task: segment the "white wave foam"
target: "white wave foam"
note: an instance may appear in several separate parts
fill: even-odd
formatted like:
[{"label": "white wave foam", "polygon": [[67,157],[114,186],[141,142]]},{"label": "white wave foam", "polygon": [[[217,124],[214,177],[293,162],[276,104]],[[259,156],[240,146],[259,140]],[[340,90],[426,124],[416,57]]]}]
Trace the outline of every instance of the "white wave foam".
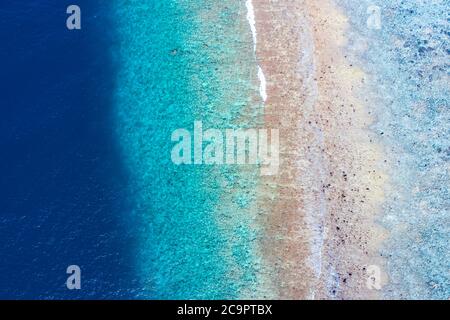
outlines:
[{"label": "white wave foam", "polygon": [[254,50],[256,53],[257,38],[256,25],[255,18],[254,9],[253,5],[252,0],[248,0],[246,1],[247,13],[247,19],[250,25],[250,26],[252,33],[254,46]]},{"label": "white wave foam", "polygon": [[260,66],[258,66],[258,77],[260,81],[260,94],[264,102],[267,100],[266,83],[266,79],[264,74]]},{"label": "white wave foam", "polygon": [[[253,5],[252,0],[247,0],[246,3],[247,12],[247,16],[246,16],[250,26],[252,32],[254,47],[254,52],[256,56],[257,40],[257,34],[255,16],[254,6]],[[260,83],[260,95],[264,103],[267,99],[266,80],[266,79],[263,71],[261,67],[258,65],[258,76]]]}]

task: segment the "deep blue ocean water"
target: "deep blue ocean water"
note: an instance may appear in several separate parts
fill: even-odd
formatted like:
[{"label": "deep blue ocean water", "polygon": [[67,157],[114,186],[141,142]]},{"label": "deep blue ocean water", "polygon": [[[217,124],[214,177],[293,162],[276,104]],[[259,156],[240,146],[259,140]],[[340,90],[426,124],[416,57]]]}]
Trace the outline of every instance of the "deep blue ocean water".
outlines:
[{"label": "deep blue ocean water", "polygon": [[[65,1],[43,0],[0,1],[0,151],[0,298],[126,298],[134,295],[129,288],[136,288],[131,261],[133,241],[131,225],[119,220],[128,207],[123,201],[127,183],[111,123],[112,102],[111,93],[114,89],[115,72],[109,49],[114,42],[114,31],[108,18],[110,14],[107,2],[78,0],[77,4],[82,8],[82,30],[70,31],[66,28],[66,7],[72,3]],[[72,264],[80,265],[82,275],[82,290],[67,290],[66,285],[66,267]]]}]

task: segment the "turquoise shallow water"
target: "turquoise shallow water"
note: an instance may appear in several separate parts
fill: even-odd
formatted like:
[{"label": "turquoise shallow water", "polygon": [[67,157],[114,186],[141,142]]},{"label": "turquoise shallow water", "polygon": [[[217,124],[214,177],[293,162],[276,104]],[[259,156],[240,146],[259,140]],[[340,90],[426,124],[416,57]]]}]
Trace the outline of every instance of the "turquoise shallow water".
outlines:
[{"label": "turquoise shallow water", "polygon": [[[390,234],[381,253],[386,258],[390,282],[383,292],[387,298],[430,299],[447,299],[450,291],[450,277],[449,270],[450,260],[449,247],[450,221],[449,169],[450,149],[448,137],[450,132],[449,79],[449,2],[440,0],[428,1],[402,1],[398,0],[374,1],[339,0],[350,19],[349,47],[369,75],[371,91],[365,98],[378,119],[373,129],[378,133],[385,148],[390,187],[386,192],[386,200],[381,221]],[[367,8],[372,5],[379,6],[381,14],[381,30],[367,28]],[[362,53],[361,46],[368,48]]]},{"label": "turquoise shallow water", "polygon": [[[257,260],[252,242],[256,234],[247,211],[251,209],[253,177],[255,173],[251,169],[244,173],[228,167],[176,166],[171,161],[171,134],[174,129],[184,128],[192,132],[194,120],[202,121],[205,128],[227,128],[239,125],[247,115],[251,120],[244,123],[250,126],[257,123],[260,105],[251,99],[257,91],[255,83],[256,71],[251,34],[246,21],[244,4],[233,1],[214,3],[207,1],[117,1],[114,6],[117,15],[120,52],[117,57],[120,67],[117,86],[116,103],[118,133],[132,180],[132,196],[135,205],[134,218],[141,224],[136,264],[141,281],[140,295],[149,298],[237,298],[254,285]],[[241,208],[238,215],[232,213],[237,207]],[[232,195],[222,199],[225,192]]]}]

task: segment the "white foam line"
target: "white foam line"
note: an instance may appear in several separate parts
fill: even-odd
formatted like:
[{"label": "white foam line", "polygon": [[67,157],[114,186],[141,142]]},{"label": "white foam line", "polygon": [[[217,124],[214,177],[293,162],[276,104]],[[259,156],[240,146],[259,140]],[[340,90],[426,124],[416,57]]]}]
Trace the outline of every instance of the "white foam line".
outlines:
[{"label": "white foam line", "polygon": [[264,102],[267,100],[266,83],[266,79],[264,74],[260,66],[258,64],[258,77],[260,81],[260,94]]},{"label": "white foam line", "polygon": [[248,0],[246,1],[247,13],[247,19],[250,25],[250,26],[252,33],[254,46],[254,50],[256,53],[257,38],[256,25],[255,18],[254,9],[253,5],[252,0]]},{"label": "white foam line", "polygon": [[[254,7],[252,1],[253,0],[247,0],[246,2],[247,14],[247,19],[250,25],[250,27],[252,32],[254,47],[254,51],[256,57],[257,39],[257,35],[255,18],[255,14]],[[262,69],[258,63],[258,76],[260,83],[260,95],[264,103],[267,99],[266,80],[264,73]]]}]

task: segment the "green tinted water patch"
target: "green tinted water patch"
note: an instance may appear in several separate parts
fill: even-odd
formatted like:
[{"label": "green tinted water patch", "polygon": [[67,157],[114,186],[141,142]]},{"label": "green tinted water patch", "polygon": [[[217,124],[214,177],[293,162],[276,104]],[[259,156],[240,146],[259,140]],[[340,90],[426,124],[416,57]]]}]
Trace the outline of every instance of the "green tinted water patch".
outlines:
[{"label": "green tinted water patch", "polygon": [[115,0],[120,48],[120,69],[116,96],[118,133],[130,173],[135,206],[135,214],[140,224],[140,242],[136,264],[143,288],[140,293],[149,298],[233,298],[239,295],[255,281],[257,254],[255,239],[253,194],[246,192],[255,182],[257,168],[198,166],[176,166],[171,159],[171,135],[174,130],[184,128],[192,132],[194,120],[202,121],[206,128],[227,128],[243,125],[252,126],[258,122],[259,106],[251,98],[256,91],[253,81],[255,77],[251,38],[245,24],[243,4],[235,1],[224,1],[219,4],[208,1],[136,1]]}]

